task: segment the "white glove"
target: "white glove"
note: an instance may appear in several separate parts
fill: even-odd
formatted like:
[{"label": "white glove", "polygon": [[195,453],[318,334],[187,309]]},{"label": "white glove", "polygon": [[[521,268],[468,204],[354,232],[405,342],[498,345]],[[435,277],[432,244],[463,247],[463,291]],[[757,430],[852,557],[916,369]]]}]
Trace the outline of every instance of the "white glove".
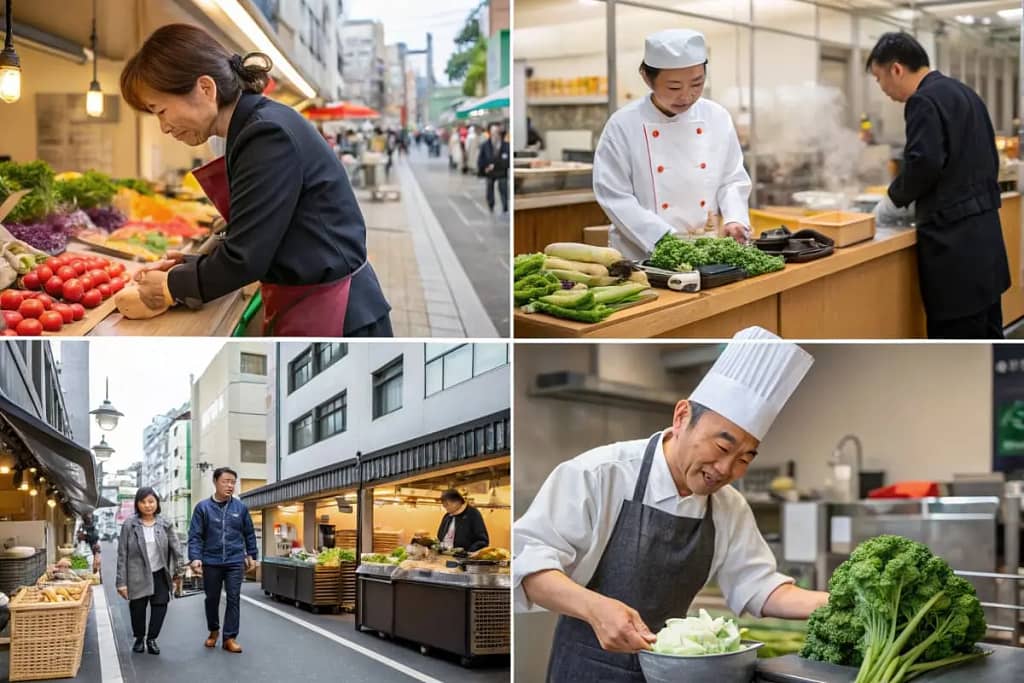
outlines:
[{"label": "white glove", "polygon": [[874,210],[876,221],[880,222],[885,220],[887,218],[891,218],[900,214],[900,210],[892,201],[887,192],[876,206]]}]

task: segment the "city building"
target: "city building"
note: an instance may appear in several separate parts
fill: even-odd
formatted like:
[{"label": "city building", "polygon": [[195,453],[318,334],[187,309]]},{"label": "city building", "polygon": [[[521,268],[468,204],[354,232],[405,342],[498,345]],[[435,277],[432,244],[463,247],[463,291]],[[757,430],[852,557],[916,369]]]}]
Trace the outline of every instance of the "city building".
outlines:
[{"label": "city building", "polygon": [[370,106],[378,111],[383,112],[386,103],[385,96],[386,89],[387,51],[384,38],[384,27],[381,22],[373,20],[347,20],[340,26],[339,33],[341,48],[345,99]]}]

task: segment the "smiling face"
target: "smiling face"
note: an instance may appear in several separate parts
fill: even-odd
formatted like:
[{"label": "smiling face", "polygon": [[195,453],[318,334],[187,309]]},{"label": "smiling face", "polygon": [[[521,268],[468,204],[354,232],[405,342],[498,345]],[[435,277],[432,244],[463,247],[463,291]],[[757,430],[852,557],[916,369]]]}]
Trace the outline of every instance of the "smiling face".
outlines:
[{"label": "smiling face", "polygon": [[743,476],[756,455],[759,441],[737,425],[713,411],[705,410],[695,423],[691,423],[691,407],[688,401],[683,400],[678,403],[675,410],[671,434],[665,444],[665,452],[672,475],[681,494],[709,495]]},{"label": "smiling face", "polygon": [[644,79],[651,89],[655,102],[661,109],[674,115],[682,114],[689,110],[697,101],[702,96],[706,80],[706,65],[697,65],[685,68],[661,70],[653,80],[644,73]]},{"label": "smiling face", "polygon": [[203,144],[213,135],[218,112],[216,83],[209,76],[201,76],[191,92],[183,95],[170,94],[156,91],[150,88],[144,88],[142,96],[148,110],[157,116],[161,131],[190,146],[198,146]]}]

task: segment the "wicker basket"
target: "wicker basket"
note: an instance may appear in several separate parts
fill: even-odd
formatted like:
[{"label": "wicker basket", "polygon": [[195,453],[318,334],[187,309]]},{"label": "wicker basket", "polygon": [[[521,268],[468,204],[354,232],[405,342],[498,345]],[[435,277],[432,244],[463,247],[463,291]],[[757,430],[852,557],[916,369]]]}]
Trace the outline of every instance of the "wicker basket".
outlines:
[{"label": "wicker basket", "polygon": [[0,591],[8,595],[13,595],[18,587],[33,584],[39,576],[46,572],[46,555],[44,551],[39,551],[34,555],[24,558],[0,558]]},{"label": "wicker basket", "polygon": [[11,619],[10,662],[9,681],[58,679],[76,677],[80,666],[89,611],[92,601],[92,591],[86,588],[78,602],[49,603],[29,602],[42,591],[37,588],[28,588],[18,593],[10,604]]}]

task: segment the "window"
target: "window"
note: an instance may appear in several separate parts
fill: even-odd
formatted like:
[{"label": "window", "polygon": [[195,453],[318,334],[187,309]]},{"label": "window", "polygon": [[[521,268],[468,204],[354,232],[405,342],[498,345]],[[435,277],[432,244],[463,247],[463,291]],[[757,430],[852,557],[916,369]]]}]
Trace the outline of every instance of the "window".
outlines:
[{"label": "window", "polygon": [[430,396],[461,383],[471,378],[508,363],[508,344],[445,344],[427,343],[425,347],[425,396]]},{"label": "window", "polygon": [[402,405],[403,358],[399,357],[373,374],[373,419],[377,418],[400,409]]},{"label": "window", "polygon": [[315,359],[315,370],[318,375],[339,360],[347,355],[348,351],[348,347],[347,343],[318,343],[314,345]]},{"label": "window", "polygon": [[267,371],[266,364],[267,359],[265,355],[248,353],[240,353],[240,369],[241,373],[265,376]]},{"label": "window", "polygon": [[347,392],[343,392],[329,401],[317,407],[316,412],[316,441],[321,441],[346,430],[347,410]]},{"label": "window", "polygon": [[313,376],[313,357],[311,348],[308,348],[289,364],[289,393],[293,392],[311,380]]},{"label": "window", "polygon": [[313,441],[313,417],[311,412],[292,422],[290,426],[290,451],[292,453],[312,445]]},{"label": "window", "polygon": [[248,440],[240,440],[240,456],[241,462],[248,463],[266,463],[266,443],[262,441]]}]

